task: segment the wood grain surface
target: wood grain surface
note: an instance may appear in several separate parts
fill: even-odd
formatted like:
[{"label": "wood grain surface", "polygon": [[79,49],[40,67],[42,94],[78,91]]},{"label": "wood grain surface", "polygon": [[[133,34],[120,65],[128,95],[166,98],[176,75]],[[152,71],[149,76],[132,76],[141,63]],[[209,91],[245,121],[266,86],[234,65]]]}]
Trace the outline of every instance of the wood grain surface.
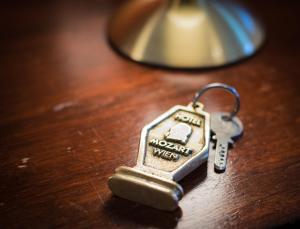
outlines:
[{"label": "wood grain surface", "polygon": [[[300,79],[300,29],[299,24],[300,6],[299,1],[288,0],[282,1],[244,1],[247,6],[251,7],[266,25],[268,38],[266,45],[256,56],[239,64],[220,69],[207,71],[173,71],[136,64],[116,54],[107,43],[105,31],[108,19],[120,1],[22,1],[1,3],[0,92],[0,228],[176,228],[262,228],[296,223],[300,216]],[[239,115],[245,126],[245,134],[230,152],[228,170],[222,175],[213,172],[213,158],[211,154],[207,164],[194,171],[180,182],[186,193],[180,204],[180,209],[174,212],[163,212],[112,196],[107,186],[107,178],[113,174],[115,168],[121,165],[135,166],[141,128],[174,105],[189,103],[196,90],[210,82],[223,82],[236,87],[241,95],[242,107]],[[218,91],[209,93],[202,99],[207,111],[225,111],[231,109],[232,101],[231,95]]]}]

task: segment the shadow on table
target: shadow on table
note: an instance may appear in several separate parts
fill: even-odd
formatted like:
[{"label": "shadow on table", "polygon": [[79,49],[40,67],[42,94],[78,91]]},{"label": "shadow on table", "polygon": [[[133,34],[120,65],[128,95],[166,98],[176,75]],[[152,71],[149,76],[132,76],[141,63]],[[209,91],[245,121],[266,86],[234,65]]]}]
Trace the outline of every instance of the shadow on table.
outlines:
[{"label": "shadow on table", "polygon": [[[158,210],[153,208],[149,207],[130,201],[113,196],[106,202],[104,207],[106,213],[110,215],[116,221],[121,224],[125,223],[128,225],[132,224],[132,227],[136,227],[138,225],[146,227],[165,228],[175,228],[183,214],[183,213],[180,207],[176,210],[172,212]],[[180,183],[184,189],[185,193],[187,193],[204,181],[207,175],[207,162],[206,162],[183,179]]]},{"label": "shadow on table", "polygon": [[113,196],[107,201],[105,207],[105,211],[119,224],[125,224],[133,228],[138,226],[160,228],[175,228],[178,222],[182,215],[181,209],[179,208],[173,212],[162,211],[123,199]]},{"label": "shadow on table", "polygon": [[186,194],[192,190],[194,188],[200,185],[201,185],[202,182],[204,182],[207,176],[207,164],[208,162],[206,161],[200,166],[192,172],[182,179],[179,183],[183,188],[185,193]]}]

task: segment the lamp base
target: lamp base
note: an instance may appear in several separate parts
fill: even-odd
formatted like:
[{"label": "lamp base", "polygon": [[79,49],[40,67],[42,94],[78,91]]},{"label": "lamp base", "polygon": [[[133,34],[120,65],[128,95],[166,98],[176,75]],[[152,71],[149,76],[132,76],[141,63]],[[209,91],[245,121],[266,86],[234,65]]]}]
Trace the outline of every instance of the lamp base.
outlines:
[{"label": "lamp base", "polygon": [[124,4],[114,16],[110,22],[108,34],[111,44],[120,52],[131,59],[135,61],[147,64],[156,65],[173,68],[207,68],[218,67],[236,62],[253,55],[262,44],[265,37],[264,31],[259,23],[250,15],[248,11],[234,3],[224,0],[173,0],[169,1],[163,0],[130,0]]}]

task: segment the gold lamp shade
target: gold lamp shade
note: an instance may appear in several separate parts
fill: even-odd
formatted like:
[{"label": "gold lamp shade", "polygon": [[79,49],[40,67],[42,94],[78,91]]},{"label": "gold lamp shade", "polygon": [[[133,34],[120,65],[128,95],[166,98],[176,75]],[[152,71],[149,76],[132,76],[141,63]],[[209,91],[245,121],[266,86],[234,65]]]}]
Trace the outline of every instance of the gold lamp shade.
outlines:
[{"label": "gold lamp shade", "polygon": [[131,59],[135,61],[148,64],[174,68],[206,68],[217,67],[233,63],[253,55],[263,42],[265,36],[264,31],[261,26],[252,16],[249,12],[242,7],[232,2],[224,0],[130,0],[123,4],[110,21],[109,30],[109,38],[112,45],[120,52]]}]

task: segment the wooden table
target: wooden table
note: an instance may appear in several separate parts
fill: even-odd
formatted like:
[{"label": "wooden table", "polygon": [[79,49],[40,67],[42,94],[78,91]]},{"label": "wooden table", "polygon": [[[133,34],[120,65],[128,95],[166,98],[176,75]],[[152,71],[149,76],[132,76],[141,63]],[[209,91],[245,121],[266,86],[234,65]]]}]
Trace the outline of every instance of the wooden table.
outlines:
[{"label": "wooden table", "polygon": [[[265,22],[268,32],[268,40],[265,46],[255,57],[236,65],[212,71],[173,71],[148,67],[131,62],[119,56],[107,45],[105,29],[108,18],[119,1],[23,1],[18,4],[6,3],[1,6],[1,71],[0,92],[1,96],[0,149],[0,228],[51,228],[55,227],[80,228],[257,228],[295,223],[300,217],[300,100],[299,91],[300,65],[299,25],[300,5],[298,1],[246,1]],[[235,86],[241,94],[242,104],[240,115],[245,127],[245,135],[230,152],[228,170],[223,174],[214,173],[211,155],[208,163],[192,173],[180,182],[186,193],[180,204],[180,209],[175,212],[163,212],[113,197],[107,186],[107,180],[117,166],[123,165],[134,166],[136,160],[140,131],[143,126],[174,105],[189,103],[196,90],[210,82],[222,82]],[[208,111],[230,110],[232,103],[231,97],[219,91],[209,93],[202,99]]]}]

